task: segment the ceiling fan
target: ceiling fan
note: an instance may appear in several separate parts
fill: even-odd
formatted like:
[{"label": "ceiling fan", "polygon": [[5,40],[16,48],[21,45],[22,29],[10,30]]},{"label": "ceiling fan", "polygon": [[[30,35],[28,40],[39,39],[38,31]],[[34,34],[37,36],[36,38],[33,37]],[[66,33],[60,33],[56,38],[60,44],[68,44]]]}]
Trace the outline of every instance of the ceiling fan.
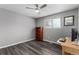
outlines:
[{"label": "ceiling fan", "polygon": [[35,7],[36,8],[28,7],[25,8],[29,9],[35,10],[36,13],[40,13],[40,9],[42,9],[46,7],[48,5],[46,4],[41,5],[43,6],[39,6],[39,4],[35,4],[34,3]]}]

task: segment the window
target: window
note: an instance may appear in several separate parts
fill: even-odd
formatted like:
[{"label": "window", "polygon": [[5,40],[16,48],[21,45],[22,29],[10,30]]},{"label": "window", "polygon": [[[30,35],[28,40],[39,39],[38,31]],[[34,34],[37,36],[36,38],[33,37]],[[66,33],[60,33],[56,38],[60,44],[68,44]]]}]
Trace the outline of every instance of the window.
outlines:
[{"label": "window", "polygon": [[60,18],[56,18],[54,19],[50,19],[46,21],[46,28],[61,28],[61,19]]},{"label": "window", "polygon": [[45,20],[45,28],[52,28],[52,24],[51,19],[47,19],[49,20]]},{"label": "window", "polygon": [[52,22],[53,28],[61,28],[61,19],[59,18],[55,18],[57,19],[52,19],[52,21],[53,23]]}]

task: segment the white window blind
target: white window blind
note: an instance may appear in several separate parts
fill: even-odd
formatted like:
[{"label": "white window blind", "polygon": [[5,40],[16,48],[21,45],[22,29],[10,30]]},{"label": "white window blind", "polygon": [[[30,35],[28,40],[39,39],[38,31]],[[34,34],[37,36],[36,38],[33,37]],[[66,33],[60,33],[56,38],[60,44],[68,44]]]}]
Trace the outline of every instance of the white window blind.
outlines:
[{"label": "white window blind", "polygon": [[61,28],[61,19],[59,18],[55,18],[57,19],[52,19],[52,24],[53,28]]},{"label": "white window blind", "polygon": [[61,18],[57,18],[53,19],[49,19],[46,23],[48,24],[46,24],[46,28],[61,28]]}]

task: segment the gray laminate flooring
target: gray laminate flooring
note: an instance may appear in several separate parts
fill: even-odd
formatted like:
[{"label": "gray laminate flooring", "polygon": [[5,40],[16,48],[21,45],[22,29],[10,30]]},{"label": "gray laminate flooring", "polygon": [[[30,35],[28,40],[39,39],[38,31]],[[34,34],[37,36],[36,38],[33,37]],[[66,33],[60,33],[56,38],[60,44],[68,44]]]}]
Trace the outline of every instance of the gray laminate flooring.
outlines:
[{"label": "gray laminate flooring", "polygon": [[0,55],[61,55],[61,47],[59,45],[52,43],[52,44],[48,42],[44,41],[43,42],[39,41],[32,40],[32,41],[27,42],[19,44],[12,46],[6,48],[0,49]]}]

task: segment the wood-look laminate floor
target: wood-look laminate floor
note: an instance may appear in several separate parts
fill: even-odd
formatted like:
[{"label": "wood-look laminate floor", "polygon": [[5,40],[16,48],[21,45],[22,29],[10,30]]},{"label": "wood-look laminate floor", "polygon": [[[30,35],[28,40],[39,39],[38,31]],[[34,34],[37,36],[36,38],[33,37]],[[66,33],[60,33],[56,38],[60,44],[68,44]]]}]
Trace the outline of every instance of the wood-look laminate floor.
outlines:
[{"label": "wood-look laminate floor", "polygon": [[32,40],[32,41],[27,42],[23,43],[13,46],[1,49],[0,50],[0,55],[61,55],[61,47],[56,44],[52,43],[52,44],[48,42],[44,41],[43,42],[39,41]]}]

